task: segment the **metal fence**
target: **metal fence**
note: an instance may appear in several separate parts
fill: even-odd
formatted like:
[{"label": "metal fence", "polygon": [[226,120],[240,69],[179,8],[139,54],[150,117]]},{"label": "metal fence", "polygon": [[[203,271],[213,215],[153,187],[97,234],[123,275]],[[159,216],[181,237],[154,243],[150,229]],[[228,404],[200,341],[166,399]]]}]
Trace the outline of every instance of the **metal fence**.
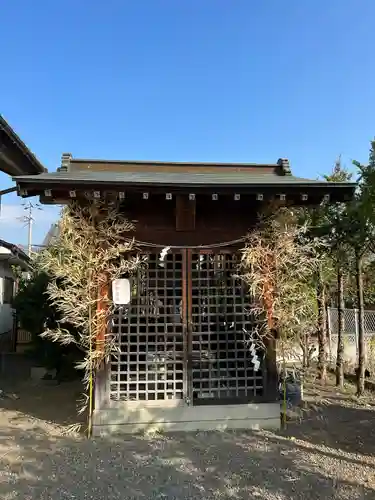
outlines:
[{"label": "metal fence", "polygon": [[[355,347],[354,354],[358,354],[358,336],[359,326],[358,322],[359,318],[359,313],[357,309],[344,309],[344,343],[348,348]],[[337,344],[338,328],[338,312],[337,308],[328,308],[328,320],[329,342],[329,347],[330,351],[334,351],[334,345]],[[365,341],[367,345],[374,339],[375,341],[375,310],[366,310],[364,313],[364,327]]]}]

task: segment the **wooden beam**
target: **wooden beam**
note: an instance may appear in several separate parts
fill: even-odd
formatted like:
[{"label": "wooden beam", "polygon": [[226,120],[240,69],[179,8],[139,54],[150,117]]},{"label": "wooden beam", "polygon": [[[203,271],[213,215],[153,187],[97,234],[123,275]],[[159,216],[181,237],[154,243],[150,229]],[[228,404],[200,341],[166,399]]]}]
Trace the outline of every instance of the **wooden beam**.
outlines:
[{"label": "wooden beam", "polygon": [[190,231],[195,230],[196,214],[196,200],[190,200],[187,196],[181,195],[176,196],[176,231]]}]

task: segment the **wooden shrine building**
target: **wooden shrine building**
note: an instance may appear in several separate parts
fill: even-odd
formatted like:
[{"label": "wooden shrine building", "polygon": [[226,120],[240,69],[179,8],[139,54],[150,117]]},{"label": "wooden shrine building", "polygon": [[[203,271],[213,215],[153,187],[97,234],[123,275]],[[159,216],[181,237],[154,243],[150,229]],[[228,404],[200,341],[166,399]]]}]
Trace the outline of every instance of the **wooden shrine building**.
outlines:
[{"label": "wooden shrine building", "polygon": [[94,433],[99,434],[110,432],[131,432],[153,428],[180,430],[265,427],[278,427],[280,411],[277,394],[275,343],[270,341],[266,353],[252,352],[248,342],[252,327],[247,308],[250,298],[246,286],[235,275],[244,238],[257,221],[257,216],[271,201],[289,205],[318,205],[324,200],[339,202],[351,199],[355,185],[347,183],[330,183],[293,177],[288,160],[282,158],[273,164],[193,163],[81,160],[64,153],[61,166],[57,172],[15,177],[20,197],[39,196],[42,203],[62,204],[92,196],[101,200],[119,198],[128,218],[137,220],[134,236],[138,248],[147,255],[147,270],[137,277],[136,294],[127,308],[119,308],[112,326],[120,352],[97,378],[95,390]]}]

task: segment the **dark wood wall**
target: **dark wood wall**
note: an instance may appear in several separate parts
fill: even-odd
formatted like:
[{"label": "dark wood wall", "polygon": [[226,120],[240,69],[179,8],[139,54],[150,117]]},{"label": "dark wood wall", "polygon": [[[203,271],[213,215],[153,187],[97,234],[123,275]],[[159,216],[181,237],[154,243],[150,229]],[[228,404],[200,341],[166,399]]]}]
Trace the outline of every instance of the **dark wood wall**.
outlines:
[{"label": "dark wood wall", "polygon": [[261,205],[253,200],[246,199],[234,201],[233,197],[223,197],[215,201],[209,196],[199,196],[196,200],[190,201],[187,195],[182,195],[166,201],[165,196],[154,195],[147,200],[132,198],[126,200],[123,205],[123,209],[128,218],[135,221],[136,230],[134,236],[137,240],[164,245],[207,245],[242,238],[253,227],[256,222]]}]

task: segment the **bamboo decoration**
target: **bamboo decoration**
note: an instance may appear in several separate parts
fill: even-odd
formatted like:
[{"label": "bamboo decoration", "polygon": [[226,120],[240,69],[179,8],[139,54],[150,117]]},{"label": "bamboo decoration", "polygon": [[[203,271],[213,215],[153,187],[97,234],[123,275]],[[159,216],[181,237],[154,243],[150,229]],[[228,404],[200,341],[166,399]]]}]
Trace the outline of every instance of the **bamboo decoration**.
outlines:
[{"label": "bamboo decoration", "polygon": [[134,244],[132,239],[126,239],[126,234],[135,229],[116,205],[109,206],[103,201],[95,199],[82,205],[74,201],[64,209],[59,227],[59,234],[51,246],[39,254],[36,260],[36,268],[49,274],[50,281],[47,291],[49,299],[62,316],[57,329],[44,331],[42,336],[65,345],[73,342],[83,353],[82,361],[76,367],[84,372],[85,397],[80,411],[88,411],[88,434],[91,435],[92,426],[93,396],[95,373],[117,348],[116,340],[109,330],[108,325],[114,306],[108,292],[108,285],[112,280],[130,275],[136,271],[143,262],[141,258],[134,255]]},{"label": "bamboo decoration", "polygon": [[254,299],[250,307],[249,313],[255,318],[255,332],[260,347],[266,350],[269,340],[276,335],[282,362],[281,370],[283,374],[283,423],[286,422],[287,399],[286,390],[286,360],[289,352],[299,346],[304,335],[312,333],[316,329],[317,321],[317,314],[314,278],[318,263],[318,243],[304,237],[308,228],[304,225],[299,225],[295,214],[287,208],[280,208],[274,215],[260,220],[258,226],[247,236],[246,245],[242,252],[241,275],[249,286],[251,294]]}]

